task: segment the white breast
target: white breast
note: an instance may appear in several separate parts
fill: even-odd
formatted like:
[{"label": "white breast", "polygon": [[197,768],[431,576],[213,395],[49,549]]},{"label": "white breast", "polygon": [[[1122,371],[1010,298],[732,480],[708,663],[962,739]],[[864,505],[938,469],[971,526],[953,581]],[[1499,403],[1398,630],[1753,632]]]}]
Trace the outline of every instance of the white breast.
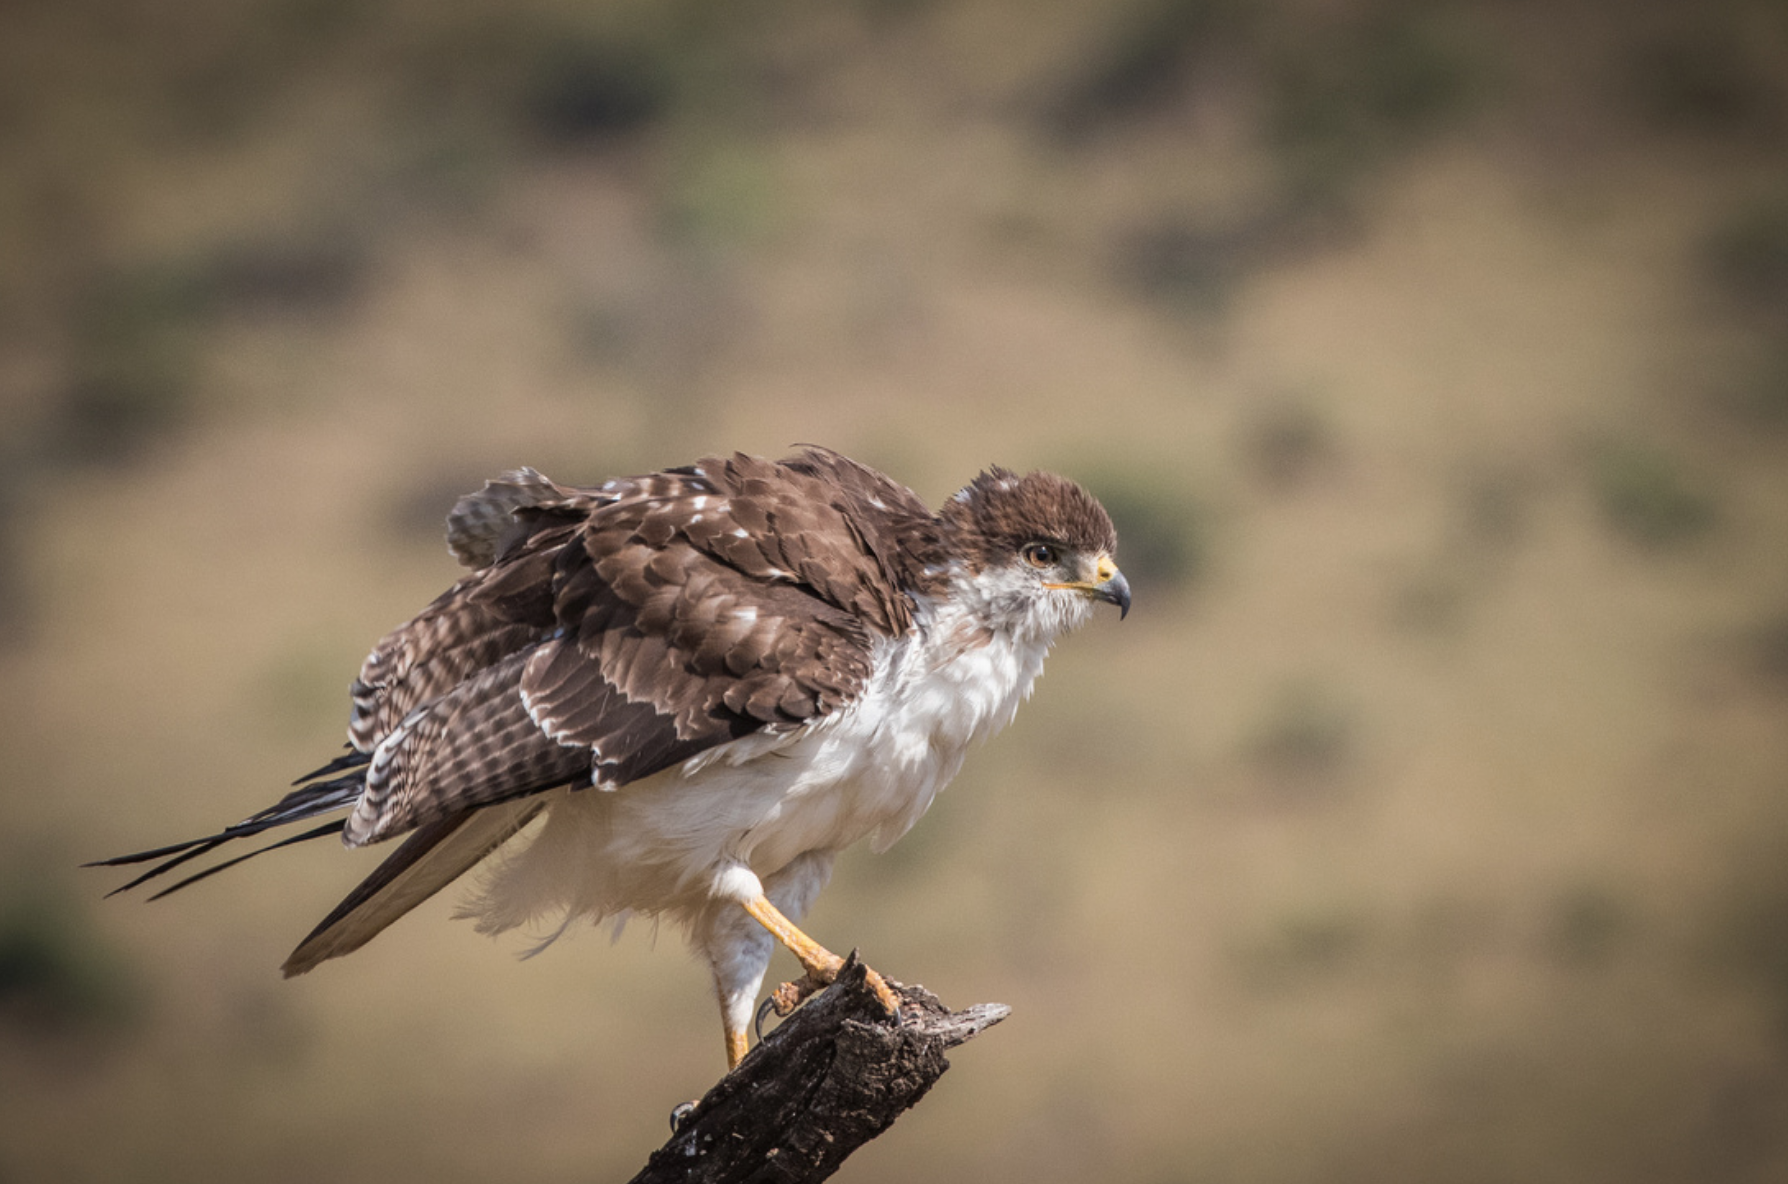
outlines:
[{"label": "white breast", "polygon": [[969,749],[1009,723],[1040,672],[1054,631],[980,630],[958,598],[920,605],[915,629],[903,637],[878,643],[868,687],[847,709],[791,734],[753,734],[615,792],[584,790],[559,796],[535,842],[501,866],[471,911],[481,916],[481,929],[502,930],[559,910],[596,919],[622,911],[691,913],[705,903],[720,870],[739,862],[766,878],[805,854],[835,852],[866,838],[880,852],[909,830],[959,769]]},{"label": "white breast", "polygon": [[837,718],[822,724],[780,755],[797,763],[800,775],[785,783],[781,803],[747,837],[746,855],[753,866],[774,867],[810,848],[841,849],[867,837],[876,851],[884,850],[916,823],[938,793],[958,772],[969,749],[1008,724],[1041,671],[1048,644],[1023,644],[1008,635],[977,631],[959,613],[945,609],[924,614],[919,631],[880,646],[867,693]]},{"label": "white breast", "polygon": [[866,691],[847,709],[792,736],[753,736],[688,761],[664,796],[685,802],[700,815],[686,820],[688,831],[702,834],[685,852],[692,864],[711,858],[741,860],[763,877],[809,850],[839,850],[867,837],[881,851],[910,829],[960,767],[969,749],[1008,723],[1041,671],[1048,642],[1021,642],[1006,634],[977,631],[959,608],[947,603],[921,606],[917,628],[905,637],[879,643]]}]

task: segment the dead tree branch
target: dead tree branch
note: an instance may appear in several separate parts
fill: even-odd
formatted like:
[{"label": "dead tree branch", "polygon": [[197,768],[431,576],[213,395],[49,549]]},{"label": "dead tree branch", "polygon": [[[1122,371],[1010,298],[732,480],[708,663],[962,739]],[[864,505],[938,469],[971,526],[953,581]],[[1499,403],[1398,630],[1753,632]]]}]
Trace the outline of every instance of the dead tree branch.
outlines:
[{"label": "dead tree branch", "polygon": [[655,1153],[631,1184],[744,1184],[807,1184],[828,1178],[855,1149],[884,1132],[903,1112],[916,1104],[949,1066],[943,1053],[1005,1018],[1010,1009],[1001,1004],[983,1004],[952,1013],[925,989],[890,982],[904,1002],[898,1022],[889,1018],[867,986],[863,965],[851,956],[835,984],[814,998],[770,1034],[703,1098],[669,1141]]}]

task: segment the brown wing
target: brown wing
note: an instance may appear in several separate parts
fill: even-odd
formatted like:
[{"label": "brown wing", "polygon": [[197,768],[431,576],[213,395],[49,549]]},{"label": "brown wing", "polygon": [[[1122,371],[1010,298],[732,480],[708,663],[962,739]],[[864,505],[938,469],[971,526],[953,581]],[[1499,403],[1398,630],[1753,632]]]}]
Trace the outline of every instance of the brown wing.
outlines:
[{"label": "brown wing", "polygon": [[464,514],[468,554],[492,559],[375,648],[356,685],[351,742],[372,754],[364,794],[344,832],[350,843],[374,842],[464,810],[582,779],[613,789],[756,730],[792,730],[852,701],[870,674],[873,637],[899,634],[910,624],[911,604],[899,581],[926,553],[901,546],[903,531],[924,543],[932,517],[909,491],[841,457],[815,451],[787,463],[737,456],[581,491],[555,486],[543,478],[511,479],[496,494],[514,525],[487,514]]},{"label": "brown wing", "polygon": [[[586,489],[559,486],[528,469],[513,473],[460,502],[449,519],[449,546],[474,571],[373,649],[354,684],[349,754],[319,769],[273,806],[218,834],[102,863],[159,862],[126,888],[161,875],[232,840],[353,806],[352,816],[262,848],[266,850],[337,832],[354,844],[415,832],[293,952],[288,975],[351,951],[514,836],[539,809],[528,795],[579,781],[615,788],[754,730],[796,728],[852,701],[869,675],[873,639],[908,629],[913,606],[905,589],[926,589],[942,569],[938,523],[910,491],[836,454],[812,449],[780,464],[739,456]],[[232,859],[180,882],[176,889],[241,861]]]}]

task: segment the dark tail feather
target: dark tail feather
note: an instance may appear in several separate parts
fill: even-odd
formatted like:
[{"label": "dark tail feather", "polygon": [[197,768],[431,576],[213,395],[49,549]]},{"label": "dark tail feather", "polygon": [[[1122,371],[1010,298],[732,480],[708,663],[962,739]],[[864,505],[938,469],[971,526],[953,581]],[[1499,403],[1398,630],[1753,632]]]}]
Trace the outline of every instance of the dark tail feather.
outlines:
[{"label": "dark tail feather", "polygon": [[362,767],[370,762],[372,754],[349,748],[348,750],[327,764],[312,772],[294,780],[291,784],[296,786],[351,769]]},{"label": "dark tail feather", "polygon": [[157,900],[263,853],[312,839],[340,833],[345,828],[345,820],[338,820],[255,849],[244,854],[219,863],[187,877],[147,898],[152,901]]},{"label": "dark tail feather", "polygon": [[154,849],[82,863],[80,867],[103,867],[128,865],[165,857],[190,850],[203,844],[227,841],[227,835],[214,835]]},{"label": "dark tail feather", "polygon": [[205,855],[228,841],[232,836],[220,834],[176,846],[123,856],[81,865],[86,867],[107,866],[132,864],[160,857],[171,852],[182,852],[142,873],[135,878],[106,894],[107,898],[128,891],[193,859]]},{"label": "dark tail feather", "polygon": [[[298,786],[273,805],[226,829],[226,833],[235,836],[255,833],[276,826],[351,806],[357,802],[364,791],[366,769],[371,757],[355,752],[352,757],[358,759],[341,758],[299,782]],[[350,772],[327,780],[317,781],[312,779],[343,767],[352,768]]]},{"label": "dark tail feather", "polygon": [[454,813],[420,826],[305,937],[282,967],[287,978],[306,972],[322,962],[354,951],[515,836],[545,808],[540,800],[521,800]]},{"label": "dark tail feather", "polygon": [[[90,867],[130,865],[154,860],[163,861],[106,895],[123,893],[208,853],[231,840],[254,836],[272,828],[353,807],[364,792],[365,768],[371,760],[370,755],[353,750],[294,783],[298,786],[271,806],[215,834],[171,845],[96,861],[83,865]],[[335,822],[225,861],[156,894],[149,899],[157,899],[262,852],[343,830],[344,822]]]}]

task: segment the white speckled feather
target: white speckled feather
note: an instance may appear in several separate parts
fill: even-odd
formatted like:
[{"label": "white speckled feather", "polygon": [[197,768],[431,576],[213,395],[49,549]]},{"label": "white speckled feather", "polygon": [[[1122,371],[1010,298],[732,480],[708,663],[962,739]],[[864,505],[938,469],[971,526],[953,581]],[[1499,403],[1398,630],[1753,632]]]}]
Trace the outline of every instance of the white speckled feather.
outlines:
[{"label": "white speckled feather", "polygon": [[1030,692],[1053,641],[1088,618],[1095,600],[1129,608],[1129,591],[1111,558],[1117,541],[1109,516],[1083,488],[1052,474],[986,470],[935,513],[907,488],[839,454],[812,447],[781,462],[735,454],[584,489],[520,469],[460,501],[449,518],[449,546],[472,571],[374,646],[351,689],[350,748],[270,807],[216,834],[110,862],[162,861],[132,883],[141,883],[232,840],[348,807],[350,816],[272,846],[338,832],[351,847],[409,836],[294,952],[288,974],[358,948],[407,910],[490,855],[483,889],[463,908],[486,933],[538,924],[548,943],[575,923],[641,915],[678,922],[713,969],[735,1058],[777,932],[822,980],[829,956],[790,928],[828,881],[837,852],[862,840],[882,851],[915,825],[975,745],[1004,727]]},{"label": "white speckled feather", "polygon": [[882,851],[910,829],[959,769],[970,748],[1005,726],[1030,692],[1054,636],[1084,619],[1091,606],[1083,599],[1061,599],[1061,618],[1035,621],[1026,613],[987,629],[984,606],[1006,593],[998,582],[962,576],[957,595],[920,603],[912,633],[877,643],[874,671],[862,696],[843,711],[795,732],[746,736],[614,793],[560,791],[550,800],[544,825],[526,848],[507,854],[463,913],[477,918],[482,931],[495,932],[550,919],[557,933],[565,916],[598,920],[621,913],[662,914],[694,928],[716,897],[731,898],[722,885],[730,869],[743,867],[767,884],[798,859],[831,855],[865,838]]}]

